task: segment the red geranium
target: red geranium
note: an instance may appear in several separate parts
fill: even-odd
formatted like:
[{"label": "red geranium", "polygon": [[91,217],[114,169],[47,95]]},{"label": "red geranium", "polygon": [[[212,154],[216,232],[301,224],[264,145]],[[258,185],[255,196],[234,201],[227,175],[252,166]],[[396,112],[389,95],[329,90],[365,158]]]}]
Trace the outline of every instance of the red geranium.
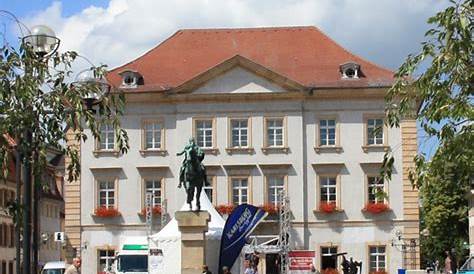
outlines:
[{"label": "red geranium", "polygon": [[364,209],[366,211],[371,213],[376,214],[382,213],[388,210],[389,210],[389,206],[386,204],[382,202],[371,202],[367,203]]},{"label": "red geranium", "polygon": [[116,208],[112,207],[101,206],[97,208],[96,208],[94,212],[95,215],[99,217],[116,217],[120,215],[120,213]]},{"label": "red geranium", "polygon": [[227,205],[223,204],[216,206],[216,209],[219,213],[223,215],[224,214],[228,214],[228,215],[232,213],[232,212],[235,208],[235,206],[231,204]]},{"label": "red geranium", "polygon": [[336,203],[334,202],[320,202],[319,210],[322,212],[327,213],[332,213],[336,211]]},{"label": "red geranium", "polygon": [[377,270],[379,271],[374,271],[368,272],[371,274],[386,274],[388,273],[384,270]]},{"label": "red geranium", "polygon": [[[153,207],[152,208],[152,214],[155,215],[160,215],[162,213],[162,209],[161,206],[157,205]],[[146,207],[142,209],[141,212],[142,215],[146,215]]]},{"label": "red geranium", "polygon": [[279,211],[279,206],[271,203],[267,203],[258,207],[263,210],[269,214],[277,214]]}]

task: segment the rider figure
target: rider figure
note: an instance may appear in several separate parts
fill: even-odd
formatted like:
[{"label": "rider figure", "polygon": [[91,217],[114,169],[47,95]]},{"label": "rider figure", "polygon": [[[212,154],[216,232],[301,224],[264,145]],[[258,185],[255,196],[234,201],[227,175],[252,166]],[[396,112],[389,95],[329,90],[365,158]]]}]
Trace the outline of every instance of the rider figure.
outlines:
[{"label": "rider figure", "polygon": [[179,183],[178,187],[181,187],[182,183],[185,181],[184,174],[185,168],[190,165],[192,160],[191,157],[191,152],[194,150],[197,156],[199,149],[195,142],[195,139],[191,137],[188,143],[183,150],[183,151],[177,153],[176,155],[179,156],[184,154],[185,156],[183,160],[182,165],[180,169],[180,174]]}]

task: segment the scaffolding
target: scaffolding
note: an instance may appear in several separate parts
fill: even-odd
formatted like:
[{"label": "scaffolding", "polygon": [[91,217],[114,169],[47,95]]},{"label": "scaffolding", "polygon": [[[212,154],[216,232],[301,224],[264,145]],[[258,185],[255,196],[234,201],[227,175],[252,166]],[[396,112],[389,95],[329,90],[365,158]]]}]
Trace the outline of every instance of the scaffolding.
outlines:
[{"label": "scaffolding", "polygon": [[290,250],[289,242],[290,234],[291,221],[290,204],[289,198],[286,194],[284,190],[279,192],[279,200],[280,204],[279,209],[279,226],[280,224],[279,232],[278,245],[281,261],[281,274],[287,274],[289,267],[289,258],[288,254]]}]

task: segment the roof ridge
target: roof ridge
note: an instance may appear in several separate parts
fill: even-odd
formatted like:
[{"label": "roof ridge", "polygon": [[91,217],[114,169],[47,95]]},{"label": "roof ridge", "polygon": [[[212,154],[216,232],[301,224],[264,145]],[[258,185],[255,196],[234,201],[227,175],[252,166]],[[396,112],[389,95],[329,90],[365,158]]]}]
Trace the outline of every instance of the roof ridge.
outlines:
[{"label": "roof ridge", "polygon": [[178,32],[186,32],[190,31],[205,32],[226,31],[248,31],[269,30],[279,30],[300,29],[317,29],[317,27],[313,26],[306,26],[303,25],[299,26],[280,26],[258,27],[250,27],[228,28],[189,28],[179,29]]}]

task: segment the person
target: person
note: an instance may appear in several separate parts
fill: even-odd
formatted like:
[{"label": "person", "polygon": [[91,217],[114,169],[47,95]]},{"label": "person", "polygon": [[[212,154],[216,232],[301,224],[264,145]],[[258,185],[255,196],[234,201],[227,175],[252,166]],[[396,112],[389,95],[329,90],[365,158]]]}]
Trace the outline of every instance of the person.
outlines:
[{"label": "person", "polygon": [[445,251],[446,256],[445,261],[445,265],[444,270],[445,274],[451,274],[453,273],[452,268],[452,260],[451,256],[450,251]]},{"label": "person", "polygon": [[77,257],[73,259],[73,264],[67,268],[64,274],[80,274],[81,260],[81,259]]},{"label": "person", "polygon": [[253,267],[256,268],[258,267],[259,261],[259,253],[256,251],[254,251],[250,258],[250,262]]},{"label": "person", "polygon": [[249,260],[244,260],[244,274],[255,274],[254,270],[251,265]]},{"label": "person", "polygon": [[223,274],[231,274],[231,273],[228,267],[227,266],[223,266],[222,268]]},{"label": "person", "polygon": [[202,274],[212,274],[211,270],[210,272],[207,265],[203,265],[202,270]]}]

